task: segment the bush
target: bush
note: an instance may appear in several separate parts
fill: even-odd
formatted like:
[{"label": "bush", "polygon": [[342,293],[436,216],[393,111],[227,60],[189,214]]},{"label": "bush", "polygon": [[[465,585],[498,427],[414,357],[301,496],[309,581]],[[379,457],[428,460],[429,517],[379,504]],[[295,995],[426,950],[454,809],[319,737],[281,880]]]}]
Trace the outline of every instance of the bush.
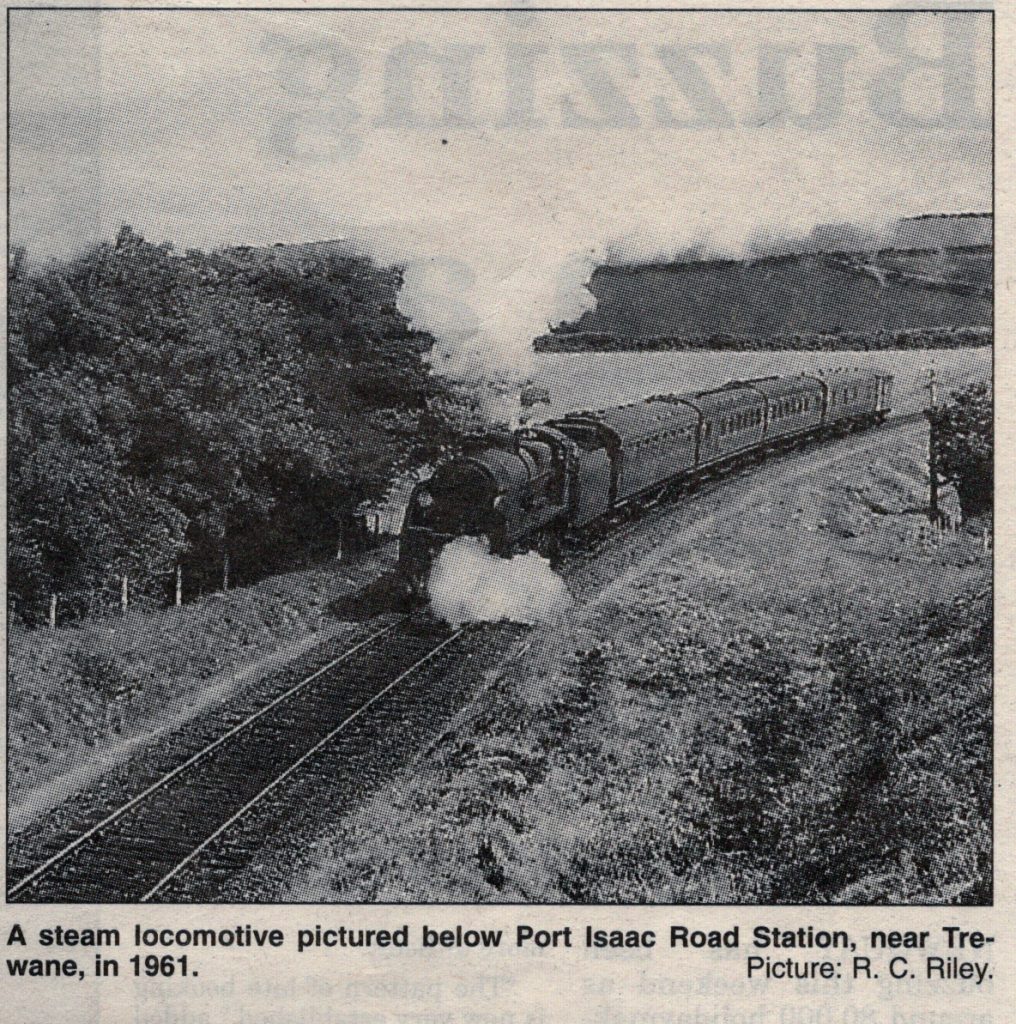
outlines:
[{"label": "bush", "polygon": [[801,333],[790,335],[740,335],[726,334],[628,337],[561,327],[536,339],[535,348],[537,352],[679,351],[857,351],[948,349],[988,346],[992,344],[993,333],[990,327],[966,327],[918,328],[898,331]]},{"label": "bush", "polygon": [[79,651],[73,662],[73,677],[80,685],[110,700],[123,700],[137,691],[139,683],[131,678],[117,658],[89,651]]},{"label": "bush", "polygon": [[932,414],[932,424],[936,437],[939,475],[945,480],[955,485],[964,513],[967,517],[980,515],[991,511],[993,503],[993,409],[992,395],[987,384],[976,383],[951,396],[951,400]]}]

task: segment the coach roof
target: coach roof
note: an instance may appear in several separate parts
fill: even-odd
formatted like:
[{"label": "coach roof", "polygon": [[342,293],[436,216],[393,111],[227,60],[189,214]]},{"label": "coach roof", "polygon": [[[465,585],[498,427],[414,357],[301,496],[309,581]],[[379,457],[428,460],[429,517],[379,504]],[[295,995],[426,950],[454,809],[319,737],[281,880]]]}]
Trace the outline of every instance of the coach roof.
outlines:
[{"label": "coach roof", "polygon": [[583,422],[595,424],[602,432],[606,431],[623,444],[651,437],[686,426],[695,426],[698,419],[696,412],[685,404],[659,399],[649,399],[612,409],[570,413],[560,423]]},{"label": "coach roof", "polygon": [[763,378],[741,382],[745,386],[761,392],[769,399],[805,394],[821,396],[823,392],[823,385],[819,378],[804,376],[794,377],[775,377]]}]

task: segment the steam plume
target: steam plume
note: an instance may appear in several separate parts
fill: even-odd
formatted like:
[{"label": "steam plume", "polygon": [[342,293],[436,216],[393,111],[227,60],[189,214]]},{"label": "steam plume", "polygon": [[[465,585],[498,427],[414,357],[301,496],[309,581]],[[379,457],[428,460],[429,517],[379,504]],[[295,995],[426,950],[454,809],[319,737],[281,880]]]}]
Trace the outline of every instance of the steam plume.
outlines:
[{"label": "steam plume", "polygon": [[461,537],[447,544],[435,560],[428,583],[431,606],[436,615],[457,627],[467,622],[488,621],[511,621],[532,624],[557,621],[570,607],[572,600],[564,582],[551,568],[548,560],[533,552],[506,559],[490,554],[486,541],[475,537]]}]

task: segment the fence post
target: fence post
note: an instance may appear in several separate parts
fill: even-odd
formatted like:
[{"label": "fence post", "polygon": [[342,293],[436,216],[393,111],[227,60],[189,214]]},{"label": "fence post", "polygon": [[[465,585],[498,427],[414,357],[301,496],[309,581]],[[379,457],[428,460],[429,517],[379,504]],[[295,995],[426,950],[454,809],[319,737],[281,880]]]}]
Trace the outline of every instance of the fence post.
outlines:
[{"label": "fence post", "polygon": [[121,608],[122,614],[126,614],[128,609],[129,592],[128,591],[128,576],[124,574],[121,578]]},{"label": "fence post", "polygon": [[928,449],[929,485],[929,518],[933,523],[940,519],[939,500],[938,455],[938,442],[936,426],[936,418],[938,390],[935,371],[932,367],[929,371],[929,379],[925,387],[929,392],[929,405],[925,412],[929,425]]},{"label": "fence post", "polygon": [[228,551],[224,552],[223,573],[223,592],[228,591],[229,587],[229,583],[230,563]]},{"label": "fence post", "polygon": [[49,626],[52,630],[56,628],[57,609],[58,595],[54,591],[51,595],[49,614]]},{"label": "fence post", "polygon": [[175,571],[175,606],[180,607],[182,603],[182,566],[178,564]]}]

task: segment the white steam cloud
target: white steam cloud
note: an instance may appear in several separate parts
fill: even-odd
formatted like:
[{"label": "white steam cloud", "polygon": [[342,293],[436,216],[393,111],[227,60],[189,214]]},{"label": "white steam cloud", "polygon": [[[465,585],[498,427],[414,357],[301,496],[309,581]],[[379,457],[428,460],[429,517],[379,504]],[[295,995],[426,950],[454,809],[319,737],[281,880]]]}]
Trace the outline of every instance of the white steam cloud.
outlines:
[{"label": "white steam cloud", "polygon": [[468,622],[487,622],[509,621],[532,624],[557,621],[570,607],[572,599],[563,580],[553,571],[548,560],[533,551],[506,559],[490,553],[488,543],[480,537],[459,537],[446,545],[435,560],[428,582],[428,592],[433,613],[456,627]]}]

